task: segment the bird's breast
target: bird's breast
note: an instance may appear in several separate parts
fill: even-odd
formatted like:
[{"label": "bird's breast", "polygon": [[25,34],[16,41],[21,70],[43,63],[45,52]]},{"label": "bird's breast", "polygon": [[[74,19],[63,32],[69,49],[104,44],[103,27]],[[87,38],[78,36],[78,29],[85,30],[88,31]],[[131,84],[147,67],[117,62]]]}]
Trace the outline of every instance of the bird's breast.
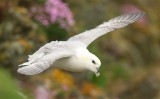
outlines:
[{"label": "bird's breast", "polygon": [[81,61],[79,61],[76,57],[72,56],[74,57],[69,57],[60,59],[56,61],[53,63],[53,67],[59,68],[65,70],[75,72],[80,72],[86,70],[86,69]]}]

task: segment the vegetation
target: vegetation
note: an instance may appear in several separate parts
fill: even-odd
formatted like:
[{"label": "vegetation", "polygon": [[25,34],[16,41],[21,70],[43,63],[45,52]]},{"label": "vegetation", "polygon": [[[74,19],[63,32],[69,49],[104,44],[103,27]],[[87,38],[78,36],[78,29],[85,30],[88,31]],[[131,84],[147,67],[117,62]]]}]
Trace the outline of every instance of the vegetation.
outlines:
[{"label": "vegetation", "polygon": [[[160,66],[160,30],[159,26],[160,18],[159,7],[160,0],[149,1],[149,0],[142,1],[138,0],[131,1],[127,0],[75,0],[1,0],[0,5],[0,79],[1,77],[0,86],[0,99],[159,99],[160,97]],[[18,65],[27,60],[28,56],[38,49],[46,43],[55,40],[65,40],[69,37],[90,29],[109,19],[122,14],[137,11],[143,11],[147,14],[142,19],[127,27],[113,32],[103,36],[98,39],[89,46],[89,50],[99,57],[102,62],[102,65],[100,69],[101,75],[97,78],[92,72],[73,73],[57,69],[52,70],[33,76],[27,76],[19,74],[16,72]]]}]

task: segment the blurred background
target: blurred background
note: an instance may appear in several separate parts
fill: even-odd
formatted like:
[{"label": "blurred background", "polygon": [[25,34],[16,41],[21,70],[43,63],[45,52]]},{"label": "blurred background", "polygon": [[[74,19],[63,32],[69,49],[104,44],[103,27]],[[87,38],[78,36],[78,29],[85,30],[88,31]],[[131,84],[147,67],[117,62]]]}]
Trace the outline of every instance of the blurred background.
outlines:
[{"label": "blurred background", "polygon": [[[0,0],[0,99],[160,99],[160,26],[160,12],[159,14],[160,6],[160,0],[154,0],[154,2],[150,0]],[[33,76],[26,76],[17,73],[18,65],[26,61],[27,61],[28,55],[32,54],[46,43],[55,40],[66,40],[71,36],[75,35],[89,29],[91,29],[105,21],[125,13],[134,12],[137,11],[144,11],[146,14],[142,19],[131,25],[122,29],[117,30],[101,37],[95,41],[89,46],[89,50],[100,58],[102,65],[100,69],[101,76],[97,77],[91,72],[73,73],[57,69],[52,70]]]}]

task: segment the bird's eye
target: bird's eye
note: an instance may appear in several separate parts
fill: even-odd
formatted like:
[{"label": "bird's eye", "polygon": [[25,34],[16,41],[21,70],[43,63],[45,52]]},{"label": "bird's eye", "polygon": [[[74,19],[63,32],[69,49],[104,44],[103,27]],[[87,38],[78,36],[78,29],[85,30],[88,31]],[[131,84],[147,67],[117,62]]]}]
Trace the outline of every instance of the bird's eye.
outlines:
[{"label": "bird's eye", "polygon": [[93,59],[92,62],[93,64],[97,64],[96,63]]}]

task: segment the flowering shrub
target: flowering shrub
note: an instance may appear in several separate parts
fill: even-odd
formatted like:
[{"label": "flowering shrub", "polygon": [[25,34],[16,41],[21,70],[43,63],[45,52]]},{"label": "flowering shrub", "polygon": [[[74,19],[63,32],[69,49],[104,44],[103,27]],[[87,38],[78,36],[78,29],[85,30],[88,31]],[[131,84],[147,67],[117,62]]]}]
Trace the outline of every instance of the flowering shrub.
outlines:
[{"label": "flowering shrub", "polygon": [[[45,74],[40,75],[33,79],[33,81],[35,80],[41,83],[42,84],[38,86],[34,89],[35,93],[34,93],[36,97],[36,99],[53,99],[51,98],[55,99],[55,98],[57,99],[56,96],[60,96],[59,95],[63,97],[63,98],[69,95],[70,93],[71,95],[74,91],[75,84],[73,76],[68,73],[58,69],[54,69],[53,71]],[[69,99],[71,98],[66,98]]]},{"label": "flowering shrub", "polygon": [[68,26],[72,26],[74,23],[72,12],[70,10],[67,4],[63,2],[61,1],[63,0],[47,0],[47,1],[44,6],[38,7],[32,7],[31,10],[31,16],[33,16],[33,18],[42,24],[46,26],[50,25],[51,24],[57,23],[59,24],[61,28],[66,29]]},{"label": "flowering shrub", "polygon": [[[76,79],[75,81],[74,76],[70,75],[70,73],[68,73],[62,70],[58,69],[54,69],[53,71],[46,73],[40,75],[33,79],[33,82],[39,82],[41,85],[36,86],[35,90],[34,88],[34,93],[36,97],[35,99],[58,99],[59,95],[61,97],[60,99],[77,99],[77,97],[83,97],[81,96],[88,97],[92,97],[88,99],[98,99],[98,97],[103,96],[105,96],[104,95],[101,88],[89,82],[81,80],[81,84],[79,85],[76,84]],[[85,97],[84,99],[86,99]]]}]

